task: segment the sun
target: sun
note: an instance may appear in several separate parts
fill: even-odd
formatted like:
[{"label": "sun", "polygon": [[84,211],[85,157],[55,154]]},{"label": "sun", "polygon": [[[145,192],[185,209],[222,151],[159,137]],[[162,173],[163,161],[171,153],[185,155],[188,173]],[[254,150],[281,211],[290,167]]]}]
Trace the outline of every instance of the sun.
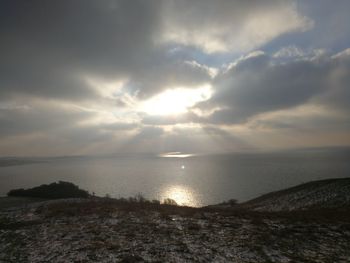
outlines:
[{"label": "sun", "polygon": [[194,106],[196,103],[207,100],[211,97],[212,90],[210,85],[205,85],[195,89],[177,88],[173,89],[169,89],[153,97],[141,104],[140,110],[150,115],[176,115],[186,113],[190,107]]}]

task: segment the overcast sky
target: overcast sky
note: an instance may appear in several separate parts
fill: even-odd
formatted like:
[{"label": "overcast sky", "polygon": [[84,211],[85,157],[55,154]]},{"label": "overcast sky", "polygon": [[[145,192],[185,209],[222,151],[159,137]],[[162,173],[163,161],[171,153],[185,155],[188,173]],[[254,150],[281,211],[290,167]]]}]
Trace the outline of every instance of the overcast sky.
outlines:
[{"label": "overcast sky", "polygon": [[350,145],[350,0],[329,0],[294,1],[290,0],[231,0],[119,0],[31,1],[1,0],[0,8],[0,156],[41,156],[114,153],[123,152],[219,152]]}]

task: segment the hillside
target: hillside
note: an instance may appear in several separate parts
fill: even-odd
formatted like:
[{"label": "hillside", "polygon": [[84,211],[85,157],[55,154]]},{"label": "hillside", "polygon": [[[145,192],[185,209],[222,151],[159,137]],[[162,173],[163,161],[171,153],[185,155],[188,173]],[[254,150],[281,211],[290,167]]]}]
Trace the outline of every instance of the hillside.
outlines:
[{"label": "hillside", "polygon": [[107,199],[63,199],[32,204],[24,208],[0,211],[0,262],[106,262],[243,262],[349,262],[350,258],[349,240],[350,234],[349,215],[336,216],[332,218],[289,213],[285,214],[202,208],[192,208],[141,202],[123,202]]},{"label": "hillside", "polygon": [[112,262],[269,262],[350,262],[350,211],[349,207],[350,179],[332,179],[312,182],[265,195],[240,205],[233,202],[226,202],[232,209],[225,209],[223,205],[198,208],[186,207],[147,201],[143,198],[118,199],[90,197],[52,200],[30,203],[32,199],[20,207],[0,206],[0,262]]},{"label": "hillside", "polygon": [[350,178],[340,178],[338,179],[331,179],[308,182],[300,185],[279,191],[269,193],[241,204],[241,207],[252,210],[259,211],[289,211],[313,209],[317,210],[322,209],[346,209],[350,208]]}]

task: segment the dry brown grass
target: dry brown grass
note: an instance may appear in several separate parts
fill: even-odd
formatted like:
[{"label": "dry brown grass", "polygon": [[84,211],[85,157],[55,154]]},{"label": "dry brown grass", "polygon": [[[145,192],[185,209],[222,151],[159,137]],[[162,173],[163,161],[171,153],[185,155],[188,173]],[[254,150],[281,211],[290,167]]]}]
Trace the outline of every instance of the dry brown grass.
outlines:
[{"label": "dry brown grass", "polygon": [[132,198],[128,199],[95,198],[79,202],[74,202],[70,203],[62,202],[55,203],[39,207],[36,212],[43,213],[46,217],[75,216],[83,216],[95,214],[101,217],[109,216],[117,211],[122,212],[134,212],[147,214],[150,211],[158,212],[162,218],[169,218],[169,215],[178,215],[184,217],[200,217],[207,213],[212,214],[217,214],[221,216],[236,216],[250,220],[258,225],[262,223],[264,219],[276,219],[291,223],[298,222],[346,222],[350,222],[350,209],[335,210],[333,209],[317,209],[302,211],[280,212],[263,212],[253,211],[237,207],[230,209],[216,208],[215,206],[198,208],[168,204],[162,204],[159,202],[149,201],[145,199],[136,199]]}]

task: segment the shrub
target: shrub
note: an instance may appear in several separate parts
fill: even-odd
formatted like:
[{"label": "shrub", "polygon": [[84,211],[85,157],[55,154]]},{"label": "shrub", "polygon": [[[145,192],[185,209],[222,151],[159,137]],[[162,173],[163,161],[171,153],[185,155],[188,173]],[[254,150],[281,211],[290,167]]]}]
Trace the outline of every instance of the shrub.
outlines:
[{"label": "shrub", "polygon": [[12,190],[7,193],[8,196],[27,197],[46,198],[50,199],[71,198],[86,198],[90,196],[88,192],[79,188],[79,187],[69,182],[60,181],[57,183],[52,183],[48,185],[44,184],[40,186],[28,189],[16,189]]},{"label": "shrub", "polygon": [[164,198],[163,204],[168,205],[176,205],[174,206],[178,205],[176,201],[170,198],[166,198],[165,200]]}]

